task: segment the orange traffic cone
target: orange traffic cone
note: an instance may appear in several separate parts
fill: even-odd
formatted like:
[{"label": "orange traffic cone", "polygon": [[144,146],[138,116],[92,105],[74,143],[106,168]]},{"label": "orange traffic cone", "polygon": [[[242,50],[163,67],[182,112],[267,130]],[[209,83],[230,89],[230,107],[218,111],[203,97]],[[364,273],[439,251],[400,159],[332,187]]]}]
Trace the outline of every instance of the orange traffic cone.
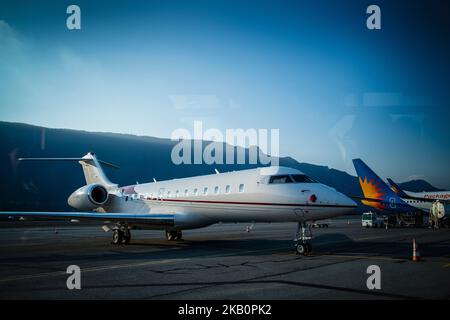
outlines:
[{"label": "orange traffic cone", "polygon": [[416,261],[414,262],[420,261],[420,252],[418,250],[418,246],[415,239],[413,239],[413,254],[412,261]]}]

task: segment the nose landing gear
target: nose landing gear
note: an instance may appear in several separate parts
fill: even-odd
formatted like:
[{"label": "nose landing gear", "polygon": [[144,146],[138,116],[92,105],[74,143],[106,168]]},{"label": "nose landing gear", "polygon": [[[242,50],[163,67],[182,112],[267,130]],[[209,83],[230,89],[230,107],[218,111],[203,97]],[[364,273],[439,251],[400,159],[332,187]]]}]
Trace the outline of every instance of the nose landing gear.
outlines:
[{"label": "nose landing gear", "polygon": [[[307,225],[304,221],[300,221],[302,222],[298,222],[297,230],[296,232],[296,236],[294,240],[296,251],[296,253],[302,255],[306,256],[310,254],[312,251],[312,247],[308,240],[312,239],[312,236],[311,227]],[[308,235],[307,233],[308,230]]]}]

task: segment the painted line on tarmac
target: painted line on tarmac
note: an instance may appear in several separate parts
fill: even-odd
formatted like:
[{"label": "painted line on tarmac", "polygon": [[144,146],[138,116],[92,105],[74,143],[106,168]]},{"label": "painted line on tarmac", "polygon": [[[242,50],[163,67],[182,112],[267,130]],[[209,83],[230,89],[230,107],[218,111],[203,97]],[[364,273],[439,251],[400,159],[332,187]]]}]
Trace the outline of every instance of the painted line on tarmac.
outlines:
[{"label": "painted line on tarmac", "polygon": [[355,243],[357,241],[370,240],[383,239],[400,238],[399,241],[406,237],[412,236],[416,237],[429,234],[427,233],[429,232],[423,232],[419,233],[411,232],[413,233],[398,234],[394,235],[392,234],[388,235],[384,235],[380,236],[372,237],[354,238]]},{"label": "painted line on tarmac", "polygon": [[[124,268],[157,265],[164,264],[172,262],[180,262],[185,261],[190,259],[164,259],[166,260],[152,261],[137,263],[124,264],[105,266],[85,268],[81,268],[81,273],[91,272],[104,271]],[[61,271],[57,272],[53,272],[34,274],[29,275],[15,276],[0,279],[0,283],[5,282],[23,280],[49,277],[67,275],[66,271]]]},{"label": "painted line on tarmac", "polygon": [[[176,263],[185,261],[193,259],[183,258],[178,259],[168,259],[162,260],[137,263],[123,264],[104,266],[85,268],[81,268],[81,272],[84,273],[89,272],[106,271],[125,268],[158,265],[170,263]],[[34,274],[18,276],[14,276],[0,279],[0,283],[14,281],[26,280],[30,279],[50,277],[67,275],[66,271],[60,271],[58,272],[54,272]],[[277,250],[286,249],[285,247],[281,248],[261,249],[258,250],[244,251],[237,252],[240,254],[246,254],[255,253],[263,251],[273,251]],[[236,255],[236,251],[231,253],[212,255],[206,256],[211,258],[220,257],[224,257]]]},{"label": "painted line on tarmac", "polygon": [[[156,265],[171,263],[175,263],[185,261],[190,259],[185,258],[181,259],[168,259],[157,261],[153,261],[137,263],[113,265],[107,266],[94,267],[82,269],[82,272],[90,272],[103,271],[126,268]],[[66,271],[62,271],[58,272],[54,272],[9,277],[0,279],[0,283],[5,282],[49,277],[67,275]],[[320,254],[315,256],[340,257],[338,258],[367,259],[395,261],[408,261],[408,259],[376,256],[359,256],[332,254]],[[285,246],[276,248],[264,249],[245,251],[235,251],[228,253],[220,253],[207,256],[211,258],[233,256],[237,254],[242,255],[267,251],[268,252],[289,249]],[[369,237],[340,241],[331,241],[316,244],[319,246],[353,241],[383,239],[387,238],[384,234],[383,236]],[[413,235],[417,237],[417,233],[405,234],[406,236]],[[449,267],[450,263],[444,266],[445,267]]]},{"label": "painted line on tarmac", "polygon": [[350,255],[334,254],[318,254],[313,256],[319,256],[332,257],[350,259],[356,259],[375,260],[394,261],[410,261],[409,259],[403,258],[388,257],[378,256],[355,255]]}]

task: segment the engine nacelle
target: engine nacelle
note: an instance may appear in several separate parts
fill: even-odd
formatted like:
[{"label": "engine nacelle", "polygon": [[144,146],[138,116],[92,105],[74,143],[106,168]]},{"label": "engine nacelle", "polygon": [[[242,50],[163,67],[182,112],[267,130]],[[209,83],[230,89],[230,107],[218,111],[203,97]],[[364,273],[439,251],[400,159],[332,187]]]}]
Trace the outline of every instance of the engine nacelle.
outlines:
[{"label": "engine nacelle", "polygon": [[99,184],[91,184],[82,187],[72,193],[68,199],[68,203],[70,206],[79,210],[92,210],[102,206],[108,201],[109,196],[108,192],[105,187]]}]

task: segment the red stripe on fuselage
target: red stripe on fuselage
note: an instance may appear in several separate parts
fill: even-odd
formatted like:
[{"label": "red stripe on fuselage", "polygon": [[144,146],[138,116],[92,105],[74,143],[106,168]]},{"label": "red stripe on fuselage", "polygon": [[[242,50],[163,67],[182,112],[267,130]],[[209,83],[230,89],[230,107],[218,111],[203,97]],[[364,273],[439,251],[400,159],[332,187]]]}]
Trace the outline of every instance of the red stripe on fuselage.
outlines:
[{"label": "red stripe on fuselage", "polygon": [[187,203],[185,202],[201,203],[224,204],[250,205],[255,205],[278,206],[290,206],[297,207],[301,206],[322,207],[335,207],[350,208],[354,208],[355,206],[338,205],[326,204],[312,204],[306,203],[302,204],[288,203],[275,203],[253,202],[247,202],[225,201],[202,200],[196,200],[174,199],[166,199],[150,198],[146,198],[146,200],[152,200],[166,202],[182,202]]}]

